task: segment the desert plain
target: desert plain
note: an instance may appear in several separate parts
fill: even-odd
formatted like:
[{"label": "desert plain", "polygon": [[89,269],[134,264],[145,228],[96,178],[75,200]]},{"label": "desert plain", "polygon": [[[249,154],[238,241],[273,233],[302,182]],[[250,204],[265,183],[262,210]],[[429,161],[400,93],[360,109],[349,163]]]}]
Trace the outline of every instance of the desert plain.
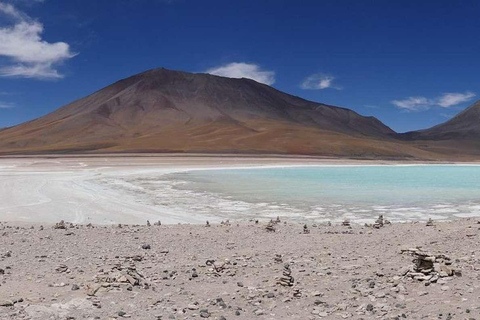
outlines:
[{"label": "desert plain", "polygon": [[97,181],[139,174],[156,176],[176,171],[227,167],[370,163],[365,161],[296,157],[186,156],[138,157],[101,156],[63,157],[5,157],[0,162],[0,319],[335,319],[480,319],[480,253],[478,248],[480,219],[470,218],[441,222],[388,223],[388,216],[368,224],[334,222],[330,223],[301,222],[283,216],[275,218],[247,215],[243,217],[194,215],[169,209],[168,203],[155,203],[158,199],[121,193],[113,186]]}]

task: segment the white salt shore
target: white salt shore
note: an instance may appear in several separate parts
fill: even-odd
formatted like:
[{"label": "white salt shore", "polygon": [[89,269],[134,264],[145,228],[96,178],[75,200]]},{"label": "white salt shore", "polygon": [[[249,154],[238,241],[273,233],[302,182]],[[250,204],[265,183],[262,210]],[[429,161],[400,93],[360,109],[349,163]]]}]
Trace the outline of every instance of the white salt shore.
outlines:
[{"label": "white salt shore", "polygon": [[96,224],[115,223],[143,223],[147,220],[154,221],[160,220],[164,223],[202,223],[208,220],[213,222],[222,220],[218,217],[177,210],[172,206],[164,205],[149,201],[139,201],[142,191],[138,190],[128,193],[104,183],[114,181],[118,178],[150,175],[155,176],[174,172],[207,168],[284,165],[305,165],[323,163],[342,163],[336,160],[319,160],[308,158],[270,158],[266,157],[254,158],[239,157],[165,156],[154,157],[144,156],[139,157],[131,156],[89,156],[85,157],[30,157],[0,158],[0,221],[39,222],[56,222],[62,219],[76,223],[92,223]]},{"label": "white salt shore", "polygon": [[[0,221],[33,222],[42,222],[51,223],[63,220],[75,223],[112,224],[112,223],[143,224],[147,220],[154,222],[160,220],[163,224],[184,223],[203,223],[207,220],[219,223],[222,219],[255,218],[254,207],[242,202],[216,203],[232,209],[218,214],[201,208],[213,204],[206,194],[195,200],[187,190],[173,189],[172,183],[158,178],[169,173],[201,169],[323,165],[357,165],[390,164],[407,165],[411,163],[308,158],[310,157],[266,157],[210,156],[87,156],[81,157],[69,156],[61,157],[50,157],[34,157],[0,158]],[[300,218],[304,213],[296,212],[294,208],[287,208],[291,219]],[[278,213],[273,205],[270,211],[266,210],[265,218],[275,217]],[[268,204],[255,204],[259,208]]]}]

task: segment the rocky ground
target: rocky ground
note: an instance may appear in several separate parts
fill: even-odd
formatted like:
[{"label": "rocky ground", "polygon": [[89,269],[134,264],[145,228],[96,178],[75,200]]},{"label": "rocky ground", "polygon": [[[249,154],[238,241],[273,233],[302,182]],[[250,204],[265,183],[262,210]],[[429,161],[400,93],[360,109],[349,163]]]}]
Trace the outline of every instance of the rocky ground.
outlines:
[{"label": "rocky ground", "polygon": [[451,222],[433,223],[384,224],[382,220],[374,226],[348,225],[300,225],[282,221],[273,223],[249,221],[238,224],[200,225],[99,226],[61,224],[45,226],[8,223],[0,223],[0,319],[200,319],[423,319],[480,319],[480,270],[479,225],[476,219],[466,219]]}]

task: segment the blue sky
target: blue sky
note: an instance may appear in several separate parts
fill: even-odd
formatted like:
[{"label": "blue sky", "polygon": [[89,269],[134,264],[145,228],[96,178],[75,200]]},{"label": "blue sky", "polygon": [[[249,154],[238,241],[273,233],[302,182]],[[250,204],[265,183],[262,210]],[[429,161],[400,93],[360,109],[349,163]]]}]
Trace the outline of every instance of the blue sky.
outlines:
[{"label": "blue sky", "polygon": [[350,108],[364,115],[373,115],[394,129],[400,132],[428,127],[445,121],[480,98],[479,58],[480,48],[480,1],[473,0],[453,1],[373,1],[353,0],[293,1],[271,0],[216,1],[204,0],[0,0],[0,127],[14,125],[48,113],[65,104],[89,94],[120,79],[153,68],[159,67],[194,72],[207,72],[234,77],[246,76],[271,85],[277,89],[315,101]]}]

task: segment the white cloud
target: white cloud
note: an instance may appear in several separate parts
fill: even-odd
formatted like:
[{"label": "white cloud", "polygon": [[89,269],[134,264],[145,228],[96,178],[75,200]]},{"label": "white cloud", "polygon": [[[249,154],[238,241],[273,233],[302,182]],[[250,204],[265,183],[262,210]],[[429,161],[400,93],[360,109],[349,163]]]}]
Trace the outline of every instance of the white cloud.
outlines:
[{"label": "white cloud", "polygon": [[448,108],[455,105],[466,102],[470,100],[477,95],[471,92],[466,92],[464,93],[445,93],[440,97],[438,99],[437,104],[442,107],[444,108]]},{"label": "white cloud", "polygon": [[445,93],[438,97],[433,99],[429,99],[425,97],[411,97],[401,100],[393,100],[392,103],[396,106],[407,111],[422,111],[430,109],[433,106],[438,106],[444,108],[448,108],[471,100],[471,99],[477,95],[469,91],[464,93]]},{"label": "white cloud", "polygon": [[418,111],[425,110],[429,109],[432,104],[432,101],[424,97],[409,97],[409,98],[402,100],[393,100],[392,103],[393,104],[402,109],[409,111]]},{"label": "white cloud", "polygon": [[9,109],[14,107],[15,106],[11,103],[1,102],[0,100],[0,109]]},{"label": "white cloud", "polygon": [[56,69],[57,65],[66,60],[75,56],[75,54],[71,52],[68,44],[63,42],[50,43],[42,39],[41,36],[44,30],[43,25],[39,22],[32,19],[25,14],[17,10],[13,5],[0,2],[0,12],[13,19],[14,24],[10,26],[0,28],[0,56],[8,57],[11,61],[11,65],[0,67],[0,76],[15,77],[37,78],[41,79],[50,78],[59,78],[63,77]]},{"label": "white cloud", "polygon": [[205,71],[205,72],[210,74],[232,78],[248,78],[264,84],[271,85],[275,82],[275,71],[270,71],[262,70],[259,65],[254,64],[234,62],[225,65],[212,68]]},{"label": "white cloud", "polygon": [[336,78],[330,75],[320,74],[313,74],[305,79],[302,83],[301,86],[302,89],[319,90],[330,88],[340,90],[343,88],[334,85],[332,81]]}]

